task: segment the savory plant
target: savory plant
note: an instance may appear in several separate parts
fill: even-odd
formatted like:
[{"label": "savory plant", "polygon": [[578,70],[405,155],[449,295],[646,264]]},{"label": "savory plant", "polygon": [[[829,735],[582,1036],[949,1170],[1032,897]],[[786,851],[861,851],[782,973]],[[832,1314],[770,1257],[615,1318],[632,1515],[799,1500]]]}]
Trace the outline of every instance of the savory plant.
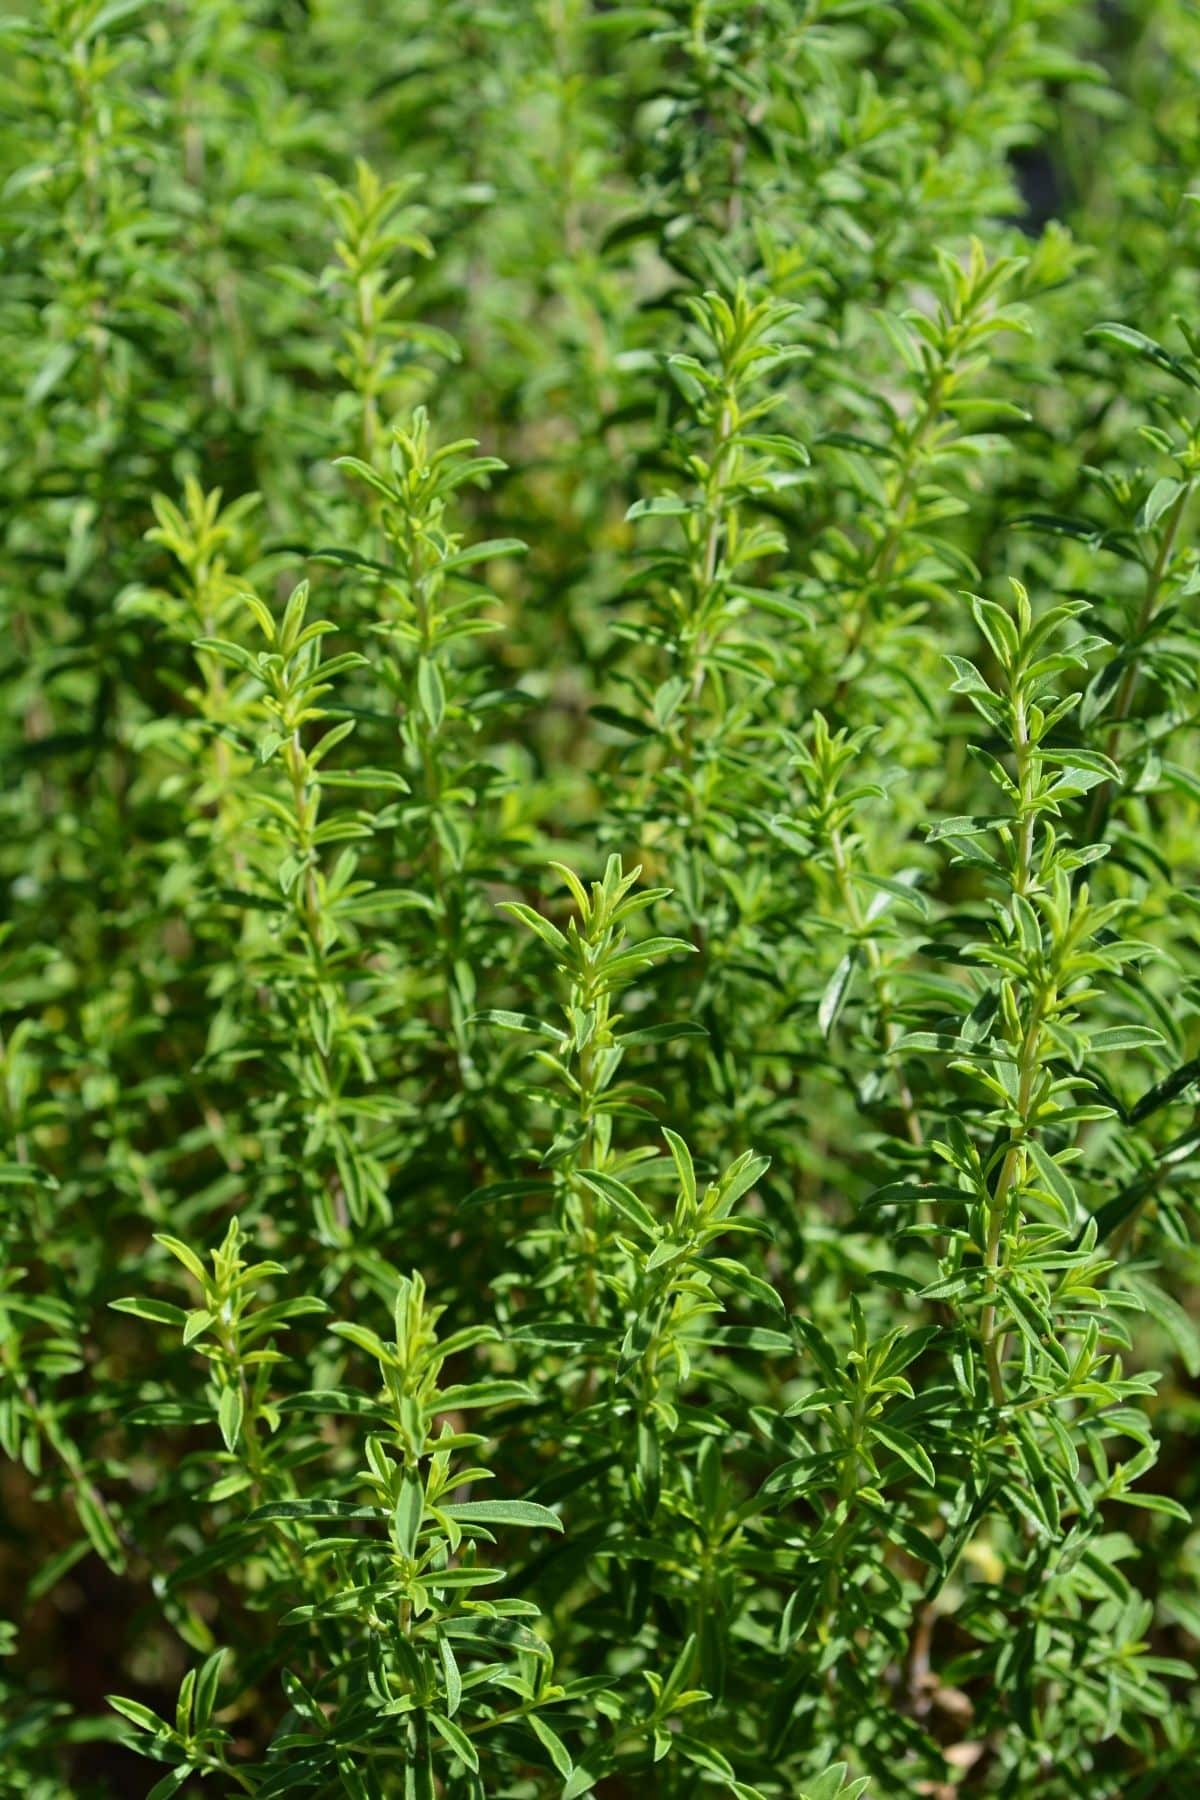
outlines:
[{"label": "savory plant", "polygon": [[754,0],[518,0],[234,6],[231,0],[35,0],[1,23],[0,877],[0,1794],[39,1800],[241,1794],[335,1800],[861,1800],[1192,1800],[1200,1758],[1196,1183],[1200,1175],[1199,272],[1195,10],[1154,0],[1096,9],[1054,0]]}]

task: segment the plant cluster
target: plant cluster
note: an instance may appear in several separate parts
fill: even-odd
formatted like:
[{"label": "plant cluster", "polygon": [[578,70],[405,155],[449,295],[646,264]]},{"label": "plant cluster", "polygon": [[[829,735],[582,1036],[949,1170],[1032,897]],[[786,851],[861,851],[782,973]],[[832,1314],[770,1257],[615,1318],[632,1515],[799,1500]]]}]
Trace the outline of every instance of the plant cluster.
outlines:
[{"label": "plant cluster", "polygon": [[1061,0],[403,0],[31,0],[0,22],[0,883],[0,1795],[27,1800],[250,1794],[260,1800],[954,1800],[1192,1800],[1200,1768],[1197,1178],[1200,1174],[1200,332],[1200,12],[1175,0],[1092,7]]}]

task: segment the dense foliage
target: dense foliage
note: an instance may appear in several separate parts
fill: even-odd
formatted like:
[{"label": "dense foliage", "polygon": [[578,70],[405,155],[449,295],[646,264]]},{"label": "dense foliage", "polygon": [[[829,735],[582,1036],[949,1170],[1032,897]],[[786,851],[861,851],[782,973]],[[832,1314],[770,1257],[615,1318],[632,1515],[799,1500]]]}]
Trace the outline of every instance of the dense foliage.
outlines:
[{"label": "dense foliage", "polygon": [[1195,0],[659,0],[29,0],[0,23],[0,606],[3,610],[0,971],[0,1793],[24,1800],[205,1793],[394,1800],[608,1797],[1191,1799],[1200,1773],[1200,1352],[1194,1210],[1200,1161],[1200,554],[1200,89]]}]

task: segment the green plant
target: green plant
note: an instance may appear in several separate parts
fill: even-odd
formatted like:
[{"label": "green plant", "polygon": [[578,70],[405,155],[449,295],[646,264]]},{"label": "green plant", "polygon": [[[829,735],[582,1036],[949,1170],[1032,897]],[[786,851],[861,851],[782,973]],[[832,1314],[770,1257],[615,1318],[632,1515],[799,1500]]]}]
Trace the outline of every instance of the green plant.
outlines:
[{"label": "green plant", "polygon": [[230,0],[34,0],[0,24],[0,616],[0,1130],[0,1794],[49,1800],[226,1793],[359,1800],[915,1800],[1191,1800],[1200,1759],[1196,1181],[1200,1173],[1200,866],[1196,493],[1200,448],[1194,7],[877,0],[577,0],[233,5]]}]

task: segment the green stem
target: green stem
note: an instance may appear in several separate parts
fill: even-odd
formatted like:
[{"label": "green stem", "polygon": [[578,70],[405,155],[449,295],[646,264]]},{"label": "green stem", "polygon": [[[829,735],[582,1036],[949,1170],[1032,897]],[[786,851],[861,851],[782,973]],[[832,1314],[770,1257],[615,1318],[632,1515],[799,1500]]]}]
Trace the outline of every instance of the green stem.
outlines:
[{"label": "green stem", "polygon": [[[1006,1152],[989,1207],[985,1260],[987,1298],[980,1317],[980,1337],[993,1404],[1003,1406],[1006,1400],[1003,1372],[1004,1338],[997,1328],[996,1290],[1003,1267],[1003,1236],[1009,1196],[1015,1183],[1023,1178],[1025,1163],[1024,1137],[1038,1068],[1044,996],[1039,994],[1033,1006],[1018,1054],[1018,1090],[1016,1107],[1019,1123]],[[1014,697],[1014,741],[1019,795],[1013,892],[1026,897],[1032,886],[1036,813],[1033,803],[1033,788],[1036,778],[1024,704],[1019,692]]]}]

